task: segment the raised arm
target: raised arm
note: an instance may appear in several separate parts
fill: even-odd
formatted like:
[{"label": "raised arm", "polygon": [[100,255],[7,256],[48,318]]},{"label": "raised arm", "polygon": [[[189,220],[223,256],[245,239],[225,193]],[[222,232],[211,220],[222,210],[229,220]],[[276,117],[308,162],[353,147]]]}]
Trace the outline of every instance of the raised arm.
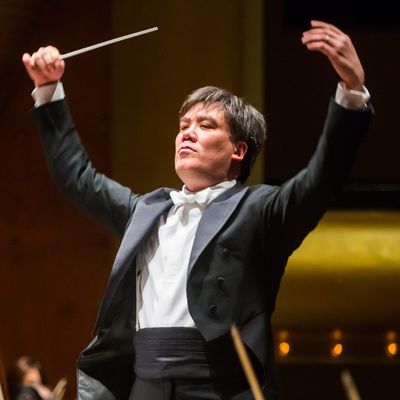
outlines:
[{"label": "raised arm", "polygon": [[59,189],[81,209],[96,221],[115,233],[122,236],[128,221],[135,206],[138,196],[132,194],[130,190],[102,174],[96,171],[87,155],[75,128],[66,100],[52,101],[53,94],[65,70],[65,64],[56,48],[49,46],[41,49],[31,55],[25,53],[22,59],[26,69],[35,86],[36,91],[42,91],[40,106],[35,108],[33,113],[36,120],[45,155],[51,175]]},{"label": "raised arm", "polygon": [[328,58],[342,81],[342,85],[337,89],[341,94],[331,101],[323,132],[316,150],[306,168],[282,185],[274,194],[272,204],[267,210],[269,221],[273,221],[273,228],[281,237],[283,245],[283,251],[288,254],[298,247],[306,235],[313,229],[338,193],[349,175],[360,144],[367,131],[372,113],[372,108],[368,103],[369,95],[364,86],[364,71],[350,38],[333,25],[318,21],[312,21],[310,30],[304,33],[302,39],[303,44],[310,50],[320,52]]}]

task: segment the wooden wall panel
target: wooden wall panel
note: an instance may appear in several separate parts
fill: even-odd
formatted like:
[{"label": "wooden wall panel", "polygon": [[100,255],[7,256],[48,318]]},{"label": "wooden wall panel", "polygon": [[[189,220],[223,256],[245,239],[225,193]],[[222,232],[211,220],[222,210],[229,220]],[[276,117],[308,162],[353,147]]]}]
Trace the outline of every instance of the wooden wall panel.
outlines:
[{"label": "wooden wall panel", "polygon": [[[75,363],[80,350],[88,343],[113,256],[112,238],[108,233],[91,222],[65,200],[51,182],[41,151],[38,138],[29,111],[32,106],[30,95],[32,84],[24,71],[20,58],[25,51],[32,52],[41,45],[54,44],[64,52],[110,38],[111,31],[111,16],[109,2],[71,1],[46,2],[40,14],[36,15],[36,23],[21,40],[24,44],[18,51],[18,60],[12,60],[14,86],[0,115],[1,183],[0,216],[0,344],[5,362],[8,366],[20,355],[29,354],[41,360],[51,385],[64,375],[69,380],[67,398],[75,398]],[[99,169],[110,173],[110,133],[109,129],[110,53],[106,49],[68,61],[64,82],[70,105],[86,146]]]}]

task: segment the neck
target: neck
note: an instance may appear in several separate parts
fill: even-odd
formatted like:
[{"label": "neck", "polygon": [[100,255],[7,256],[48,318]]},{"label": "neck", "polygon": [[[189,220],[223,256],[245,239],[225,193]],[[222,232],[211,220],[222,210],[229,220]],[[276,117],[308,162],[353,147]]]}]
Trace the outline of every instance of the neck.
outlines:
[{"label": "neck", "polygon": [[[183,182],[187,190],[188,190],[192,192],[198,192],[204,189],[215,186],[221,183],[226,182],[232,180],[230,179],[225,179],[223,180],[218,180],[201,183],[187,182]],[[231,178],[234,179],[236,178]]]},{"label": "neck", "polygon": [[229,173],[224,176],[203,176],[188,174],[185,176],[180,176],[183,183],[188,190],[192,192],[197,192],[209,187],[211,187],[224,182],[230,181],[237,178],[238,174]]}]

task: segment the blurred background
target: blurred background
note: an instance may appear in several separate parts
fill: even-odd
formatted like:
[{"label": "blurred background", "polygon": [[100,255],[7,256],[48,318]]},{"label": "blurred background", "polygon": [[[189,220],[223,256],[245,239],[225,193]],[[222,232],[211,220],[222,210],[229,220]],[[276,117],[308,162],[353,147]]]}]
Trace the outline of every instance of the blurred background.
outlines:
[{"label": "blurred background", "polygon": [[338,78],[323,55],[306,52],[299,39],[313,17],[334,23],[351,36],[366,70],[366,81],[376,113],[370,133],[361,148],[352,175],[341,196],[315,230],[292,257],[283,281],[274,318],[277,359],[277,375],[283,399],[347,399],[341,380],[343,370],[350,371],[362,399],[400,398],[398,336],[400,329],[400,166],[397,158],[400,140],[397,117],[397,96],[400,91],[400,14],[390,0],[338,1],[253,0],[116,0],[108,2],[68,0],[1,0],[0,5],[0,183],[0,341],[1,379],[17,357],[26,353],[40,360],[51,387],[62,377],[69,379],[65,399],[75,399],[75,364],[79,353],[88,343],[118,243],[116,239],[89,220],[65,200],[50,181],[30,112],[33,104],[30,94],[33,87],[21,64],[22,54],[52,43],[63,53],[134,31],[158,26],[160,31],[68,60],[63,82],[73,115],[85,146],[97,168],[141,193],[163,186],[181,187],[173,169],[174,137],[177,131],[177,113],[182,100],[191,90],[209,84],[226,88],[245,98],[265,114],[269,132],[266,148],[248,183],[280,184],[306,165],[316,145],[330,97],[334,94]]}]

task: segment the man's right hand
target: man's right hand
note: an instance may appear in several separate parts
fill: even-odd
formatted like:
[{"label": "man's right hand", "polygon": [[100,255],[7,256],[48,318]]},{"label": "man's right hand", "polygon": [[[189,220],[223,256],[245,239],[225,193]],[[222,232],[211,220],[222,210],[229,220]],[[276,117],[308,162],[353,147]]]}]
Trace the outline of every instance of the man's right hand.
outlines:
[{"label": "man's right hand", "polygon": [[42,47],[31,55],[25,53],[22,58],[22,61],[29,75],[36,87],[42,86],[47,84],[56,82],[60,80],[65,70],[65,63],[62,59],[58,49],[52,46],[48,46],[46,47]]}]

